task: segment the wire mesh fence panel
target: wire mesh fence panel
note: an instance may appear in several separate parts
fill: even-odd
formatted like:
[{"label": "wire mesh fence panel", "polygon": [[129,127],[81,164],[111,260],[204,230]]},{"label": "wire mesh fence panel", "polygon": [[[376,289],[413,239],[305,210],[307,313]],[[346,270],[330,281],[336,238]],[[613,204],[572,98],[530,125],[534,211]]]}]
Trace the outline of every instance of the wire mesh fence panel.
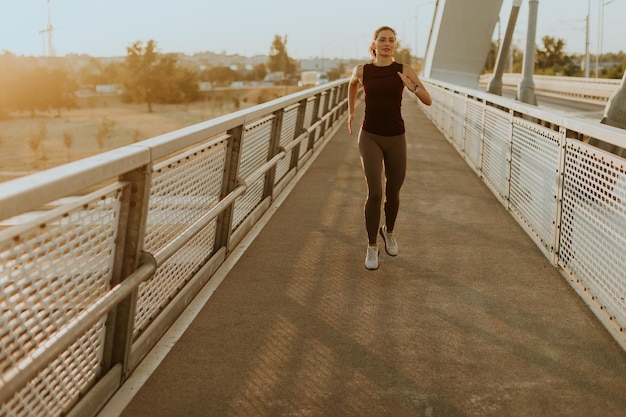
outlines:
[{"label": "wire mesh fence panel", "polygon": [[557,199],[560,170],[560,133],[520,118],[514,118],[512,138],[510,194],[509,198],[511,210],[515,211],[537,238],[542,248],[549,254],[554,253],[555,233],[555,221],[557,210]]},{"label": "wire mesh fence panel", "polygon": [[508,166],[508,162],[510,149],[511,125],[509,118],[509,114],[493,107],[486,107],[485,112],[482,152],[482,172],[486,181],[490,184],[501,200],[506,200],[507,196]]},{"label": "wire mesh fence panel", "polygon": [[561,235],[558,258],[561,266],[577,278],[584,287],[622,328],[626,327],[626,283],[625,279],[626,263],[626,176],[625,160],[576,140],[567,140],[563,192]]},{"label": "wire mesh fence panel", "polygon": [[[222,185],[226,148],[228,140],[225,136],[220,142],[200,146],[157,165],[153,169],[152,184],[144,245],[146,251],[156,254],[203,216],[208,210],[219,202]],[[185,283],[192,277],[194,272],[208,259],[213,249],[215,226],[213,221],[196,238],[158,269],[154,277],[140,285],[136,309],[134,337],[139,335]]]},{"label": "wire mesh fence panel", "polygon": [[468,100],[466,106],[466,110],[464,142],[464,152],[470,164],[475,170],[479,170],[481,166],[482,140],[482,134],[484,127],[484,105],[475,101]]},{"label": "wire mesh fence panel", "polygon": [[[297,119],[299,110],[299,106],[295,106],[285,111],[283,115],[282,127],[280,135],[280,146],[284,148],[294,140]],[[279,183],[282,178],[286,175],[289,170],[291,158],[291,151],[277,164],[275,180],[275,184]]]},{"label": "wire mesh fence panel", "polygon": [[[271,137],[272,129],[273,116],[270,116],[246,126],[242,140],[242,147],[239,176],[244,180],[251,174],[260,168],[268,161],[270,141]],[[233,225],[234,231],[252,212],[256,208],[263,198],[264,178],[262,177],[253,184],[249,184],[249,187],[245,194],[236,199],[234,208]]]},{"label": "wire mesh fence panel", "polygon": [[[115,183],[89,195],[70,199],[54,209],[37,213],[27,222],[0,232],[0,363],[0,373],[4,374],[40,352],[41,346],[50,341],[73,319],[110,291],[123,184]],[[61,416],[94,381],[100,370],[103,346],[104,319],[99,321],[83,334],[24,387],[20,388],[10,400],[0,406],[0,416]]]}]

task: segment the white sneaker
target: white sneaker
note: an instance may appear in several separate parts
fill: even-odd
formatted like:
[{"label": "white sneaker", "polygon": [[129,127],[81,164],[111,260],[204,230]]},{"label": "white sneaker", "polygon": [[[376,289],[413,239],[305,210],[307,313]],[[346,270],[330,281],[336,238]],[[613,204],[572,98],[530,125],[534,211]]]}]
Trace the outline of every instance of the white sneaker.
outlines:
[{"label": "white sneaker", "polygon": [[385,244],[385,249],[387,253],[391,256],[398,256],[398,244],[395,238],[392,233],[387,233],[386,225],[379,227],[379,232],[383,239]]},{"label": "white sneaker", "polygon": [[379,252],[378,247],[374,246],[369,246],[368,244],[367,252],[365,260],[365,265],[366,269],[370,270],[374,270],[378,269],[379,266],[378,257]]}]

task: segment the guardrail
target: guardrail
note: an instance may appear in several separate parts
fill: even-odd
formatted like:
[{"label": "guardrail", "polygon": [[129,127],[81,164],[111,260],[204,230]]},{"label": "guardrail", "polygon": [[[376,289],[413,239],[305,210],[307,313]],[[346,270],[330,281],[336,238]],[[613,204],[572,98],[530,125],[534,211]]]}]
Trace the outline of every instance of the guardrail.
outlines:
[{"label": "guardrail", "polygon": [[95,415],[133,370],[271,205],[313,160],[338,127],[347,109],[347,83],[344,79],[115,150],[0,185],[0,416],[28,416]]},{"label": "guardrail", "polygon": [[[533,79],[536,93],[547,96],[563,98],[570,100],[595,104],[605,105],[612,94],[620,88],[621,80],[601,78],[593,78],[554,76],[533,75]],[[504,73],[502,80],[503,88],[513,89],[517,89],[522,79],[522,74],[518,73]],[[487,86],[494,74],[482,74],[479,78],[479,85]]]},{"label": "guardrail", "polygon": [[626,147],[626,131],[603,124],[572,119],[498,96],[428,79],[427,84],[434,102],[431,107],[422,106],[424,111],[447,139],[453,145],[543,252],[562,273],[622,347],[626,348],[626,160],[622,156]]}]

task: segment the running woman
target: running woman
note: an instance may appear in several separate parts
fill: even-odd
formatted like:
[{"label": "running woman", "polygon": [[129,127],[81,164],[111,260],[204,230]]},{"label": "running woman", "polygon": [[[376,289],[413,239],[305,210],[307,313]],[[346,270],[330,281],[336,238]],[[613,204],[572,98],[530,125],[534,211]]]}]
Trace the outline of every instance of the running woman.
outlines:
[{"label": "running woman", "polygon": [[[355,106],[359,85],[363,88],[365,100],[365,110],[364,119],[358,135],[359,152],[368,190],[364,210],[368,244],[364,266],[369,270],[375,270],[379,268],[377,238],[378,233],[383,237],[386,252],[391,256],[398,255],[398,244],[393,234],[399,206],[399,194],[406,175],[406,142],[404,122],[401,113],[401,104],[404,87],[416,95],[420,101],[426,105],[433,104],[430,95],[413,69],[408,65],[395,62],[394,53],[397,44],[396,31],[386,25],[375,30],[370,49],[372,62],[354,67],[349,85],[348,99],[349,107],[348,130],[352,135]],[[384,204],[385,224],[380,227],[381,209],[383,192],[382,181],[383,171],[385,176],[385,197]]]}]

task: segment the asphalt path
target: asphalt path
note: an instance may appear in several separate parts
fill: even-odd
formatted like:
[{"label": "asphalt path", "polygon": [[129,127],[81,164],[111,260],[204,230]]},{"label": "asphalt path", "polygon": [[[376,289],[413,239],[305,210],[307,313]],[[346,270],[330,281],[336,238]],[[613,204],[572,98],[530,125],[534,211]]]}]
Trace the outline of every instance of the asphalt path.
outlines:
[{"label": "asphalt path", "polygon": [[626,414],[626,354],[568,283],[413,101],[406,100],[402,108],[408,131],[408,168],[396,230],[401,252],[394,258],[381,251],[380,269],[368,272],[363,264],[367,244],[363,215],[365,189],[356,140],[343,125],[213,292],[196,311],[173,344],[168,334],[156,349],[167,352],[154,364],[149,356],[99,417],[313,416],[436,417],[477,416],[619,417]]}]

